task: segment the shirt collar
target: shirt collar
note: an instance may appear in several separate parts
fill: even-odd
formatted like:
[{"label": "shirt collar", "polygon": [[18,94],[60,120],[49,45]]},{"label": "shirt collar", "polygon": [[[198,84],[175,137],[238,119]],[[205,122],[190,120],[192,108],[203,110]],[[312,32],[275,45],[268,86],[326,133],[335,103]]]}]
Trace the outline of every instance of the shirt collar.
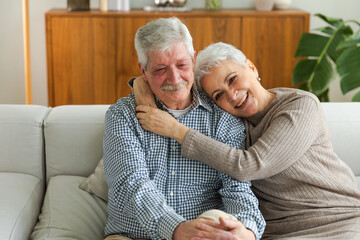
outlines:
[{"label": "shirt collar", "polygon": [[[203,107],[209,111],[212,111],[212,108],[210,103],[211,99],[210,101],[203,93],[199,93],[193,86],[191,90],[192,92],[192,102],[190,106],[191,110],[190,111],[200,106],[201,107]],[[169,111],[169,110],[166,106],[160,99],[155,96],[156,103],[159,109]]]}]

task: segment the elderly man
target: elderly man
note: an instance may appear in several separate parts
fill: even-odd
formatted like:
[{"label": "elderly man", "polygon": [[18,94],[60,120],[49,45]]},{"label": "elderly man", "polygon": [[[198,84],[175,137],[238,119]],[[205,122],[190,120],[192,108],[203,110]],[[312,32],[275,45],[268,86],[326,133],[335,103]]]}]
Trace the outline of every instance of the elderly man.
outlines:
[{"label": "elderly man", "polygon": [[[136,117],[134,95],[128,97],[119,99],[117,103],[113,104],[106,113],[104,143],[104,166],[105,176],[109,187],[108,220],[105,230],[108,239],[125,239],[121,236],[136,239],[189,239],[193,237],[213,237],[208,231],[227,231],[229,237],[241,239],[260,239],[265,227],[265,222],[258,208],[258,201],[250,189],[250,183],[237,181],[201,163],[180,156],[181,145],[174,140],[160,136],[142,129]],[[244,148],[245,129],[238,119],[222,111],[203,95],[193,88],[193,73],[195,53],[192,43],[192,39],[186,26],[176,18],[159,19],[149,23],[138,30],[135,37],[135,44],[143,77],[149,84],[156,97],[157,106],[173,115],[178,121],[211,137],[238,148]],[[219,209],[236,218],[235,227],[231,229],[222,229],[220,224],[199,217],[202,213],[212,209]]]}]

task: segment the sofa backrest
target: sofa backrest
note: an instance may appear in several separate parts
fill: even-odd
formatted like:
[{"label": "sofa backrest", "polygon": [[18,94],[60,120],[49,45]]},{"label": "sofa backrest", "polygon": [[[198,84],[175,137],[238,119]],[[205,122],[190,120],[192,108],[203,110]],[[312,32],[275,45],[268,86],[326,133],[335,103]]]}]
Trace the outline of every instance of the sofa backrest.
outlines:
[{"label": "sofa backrest", "polygon": [[330,103],[322,103],[323,108],[328,126],[331,133],[331,140],[335,151],[340,158],[348,165],[349,165],[355,174],[357,181],[358,186],[360,187],[360,102],[332,102]]},{"label": "sofa backrest", "polygon": [[[92,173],[103,154],[102,149],[105,113],[109,105],[67,105],[53,108],[46,118],[44,126],[46,160],[47,182],[51,176],[61,175],[70,175],[87,176]],[[338,103],[332,102],[330,103],[321,103],[324,111],[328,127],[331,133],[331,138],[333,145],[335,151],[342,160],[351,167],[357,178],[358,185],[360,186],[360,103],[352,103],[346,102]],[[0,149],[4,149],[1,145]]]},{"label": "sofa backrest", "polygon": [[46,175],[47,183],[52,176],[61,175],[73,175],[86,177],[92,173],[102,157],[103,151],[102,152],[105,113],[110,105],[68,105],[53,108],[46,119],[44,125],[44,129],[46,160]]},{"label": "sofa backrest", "polygon": [[33,105],[8,105],[0,104],[0,172],[6,172],[23,173],[32,175],[42,180],[44,179],[44,150],[43,127],[43,122],[45,118],[50,110],[48,107]]}]

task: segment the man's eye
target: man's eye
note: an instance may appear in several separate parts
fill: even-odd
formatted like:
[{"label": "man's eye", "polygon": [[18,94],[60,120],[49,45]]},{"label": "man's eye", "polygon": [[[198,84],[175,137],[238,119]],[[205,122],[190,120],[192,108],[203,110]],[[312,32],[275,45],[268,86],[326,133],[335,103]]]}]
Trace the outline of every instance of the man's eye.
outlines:
[{"label": "man's eye", "polygon": [[180,64],[179,63],[178,68],[183,69],[187,68],[189,66],[186,64]]},{"label": "man's eye", "polygon": [[215,95],[215,101],[216,101],[221,97],[223,93],[219,93]]},{"label": "man's eye", "polygon": [[164,72],[165,70],[165,68],[158,68],[160,69],[155,69],[154,72],[154,74],[160,74]]}]

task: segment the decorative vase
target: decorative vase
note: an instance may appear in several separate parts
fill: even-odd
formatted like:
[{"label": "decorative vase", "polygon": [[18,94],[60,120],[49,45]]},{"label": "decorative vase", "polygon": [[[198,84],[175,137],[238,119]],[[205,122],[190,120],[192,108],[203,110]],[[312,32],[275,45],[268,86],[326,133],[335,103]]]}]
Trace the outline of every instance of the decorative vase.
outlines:
[{"label": "decorative vase", "polygon": [[273,9],[275,0],[255,0],[256,10],[261,11],[271,11]]},{"label": "decorative vase", "polygon": [[68,0],[67,3],[67,7],[68,11],[77,11],[90,10],[90,4],[89,0]]},{"label": "decorative vase", "polygon": [[99,6],[101,11],[129,11],[130,9],[130,0],[100,0]]},{"label": "decorative vase", "polygon": [[288,9],[290,7],[291,1],[292,0],[275,0],[275,9]]}]

